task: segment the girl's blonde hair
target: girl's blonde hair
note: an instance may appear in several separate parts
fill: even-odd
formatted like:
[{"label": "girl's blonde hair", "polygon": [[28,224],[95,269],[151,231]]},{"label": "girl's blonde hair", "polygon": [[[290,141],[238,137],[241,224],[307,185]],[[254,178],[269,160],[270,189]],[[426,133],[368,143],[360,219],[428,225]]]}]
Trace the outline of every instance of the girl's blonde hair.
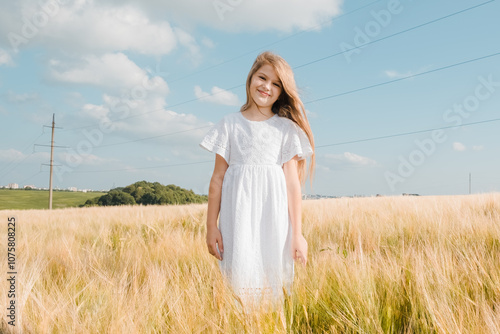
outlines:
[{"label": "girl's blonde hair", "polygon": [[[314,138],[305,112],[305,108],[298,94],[293,72],[288,63],[280,56],[268,51],[258,55],[249,72],[246,82],[246,93],[247,97],[246,102],[239,111],[243,112],[251,107],[253,100],[251,100],[250,87],[252,76],[264,65],[268,64],[272,66],[281,82],[282,92],[272,107],[272,112],[281,117],[287,117],[296,123],[306,134],[312,147],[313,151],[309,168],[310,183],[312,183],[315,165],[315,153]],[[306,159],[298,161],[298,174],[301,185],[304,185],[307,175]]]}]

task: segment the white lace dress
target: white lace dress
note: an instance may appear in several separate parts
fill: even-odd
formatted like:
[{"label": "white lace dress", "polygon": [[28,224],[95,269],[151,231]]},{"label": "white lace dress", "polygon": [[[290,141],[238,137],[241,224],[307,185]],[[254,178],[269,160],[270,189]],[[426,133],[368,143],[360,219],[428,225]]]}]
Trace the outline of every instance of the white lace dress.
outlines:
[{"label": "white lace dress", "polygon": [[235,293],[245,302],[259,300],[262,296],[283,297],[283,287],[289,292],[294,274],[294,266],[291,251],[291,224],[289,218],[286,183],[282,165],[297,155],[302,159],[312,154],[312,149],[305,132],[290,119],[275,115],[264,121],[249,121],[240,111],[226,115],[210,129],[201,142],[200,146],[223,157],[229,165],[224,177],[222,189],[219,222],[224,248],[223,260],[219,262],[221,271],[229,281]]}]

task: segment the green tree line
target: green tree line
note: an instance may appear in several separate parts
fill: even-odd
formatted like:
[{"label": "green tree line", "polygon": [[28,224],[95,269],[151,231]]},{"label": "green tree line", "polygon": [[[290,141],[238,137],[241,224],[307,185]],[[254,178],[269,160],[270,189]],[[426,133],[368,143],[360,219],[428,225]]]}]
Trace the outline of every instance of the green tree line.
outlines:
[{"label": "green tree line", "polygon": [[208,198],[206,195],[197,195],[191,190],[187,190],[173,184],[165,186],[157,182],[152,183],[145,181],[140,181],[127,186],[111,189],[107,194],[87,200],[82,206],[105,206],[128,205],[140,204],[145,205],[187,204],[194,203],[202,203],[207,202]]}]

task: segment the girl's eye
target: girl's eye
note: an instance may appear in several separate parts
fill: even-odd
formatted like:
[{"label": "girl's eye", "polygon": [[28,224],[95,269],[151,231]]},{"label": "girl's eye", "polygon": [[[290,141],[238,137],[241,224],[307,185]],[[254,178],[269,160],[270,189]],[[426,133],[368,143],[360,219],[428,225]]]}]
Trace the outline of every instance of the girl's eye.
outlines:
[{"label": "girl's eye", "polygon": [[280,88],[280,85],[276,83],[274,83],[275,86],[279,88]]},{"label": "girl's eye", "polygon": [[263,76],[259,76],[260,79],[265,80],[265,78]]}]

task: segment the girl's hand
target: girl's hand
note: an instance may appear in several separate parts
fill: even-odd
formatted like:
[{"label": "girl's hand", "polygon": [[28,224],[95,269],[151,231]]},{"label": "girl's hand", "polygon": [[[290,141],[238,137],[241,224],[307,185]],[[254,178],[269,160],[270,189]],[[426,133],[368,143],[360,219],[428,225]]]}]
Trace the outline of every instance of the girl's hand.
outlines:
[{"label": "girl's hand", "polygon": [[207,231],[207,235],[206,240],[208,248],[209,253],[215,257],[219,260],[222,261],[222,256],[224,251],[223,247],[222,236],[219,229],[216,227],[212,227],[214,228],[208,228]]},{"label": "girl's hand", "polygon": [[308,246],[307,242],[303,236],[302,234],[298,235],[294,235],[292,238],[292,242],[291,244],[292,250],[292,255],[294,260],[299,261],[305,266],[307,262],[307,256]]}]

